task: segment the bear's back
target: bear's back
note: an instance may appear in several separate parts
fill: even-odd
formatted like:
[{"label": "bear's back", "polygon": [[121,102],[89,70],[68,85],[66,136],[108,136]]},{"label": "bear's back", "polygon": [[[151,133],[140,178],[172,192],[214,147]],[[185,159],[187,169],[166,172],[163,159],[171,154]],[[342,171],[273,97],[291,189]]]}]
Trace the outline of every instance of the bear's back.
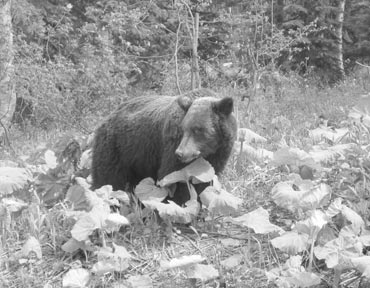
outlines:
[{"label": "bear's back", "polygon": [[154,110],[161,112],[169,109],[169,106],[173,105],[177,97],[173,96],[139,96],[137,97],[129,98],[123,101],[119,106],[116,111],[116,113],[124,112],[125,113],[142,113],[144,114],[149,113]]}]

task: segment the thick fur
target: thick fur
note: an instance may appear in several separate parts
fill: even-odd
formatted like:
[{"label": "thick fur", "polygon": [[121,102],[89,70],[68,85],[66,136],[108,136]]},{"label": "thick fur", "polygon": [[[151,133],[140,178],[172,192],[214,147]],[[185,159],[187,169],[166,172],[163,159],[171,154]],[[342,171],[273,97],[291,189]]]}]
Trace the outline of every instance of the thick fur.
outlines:
[{"label": "thick fur", "polygon": [[[143,178],[150,177],[157,181],[172,172],[181,169],[193,160],[194,155],[204,157],[214,167],[216,174],[221,173],[225,166],[230,155],[236,135],[236,120],[229,110],[232,109],[232,98],[227,98],[222,102],[213,91],[201,89],[177,97],[165,96],[155,96],[131,98],[122,104],[96,131],[93,149],[92,169],[93,187],[95,189],[108,184],[112,185],[114,190],[132,190]],[[189,198],[188,193],[183,191],[185,186],[179,185],[173,200],[179,204],[183,204]]]}]

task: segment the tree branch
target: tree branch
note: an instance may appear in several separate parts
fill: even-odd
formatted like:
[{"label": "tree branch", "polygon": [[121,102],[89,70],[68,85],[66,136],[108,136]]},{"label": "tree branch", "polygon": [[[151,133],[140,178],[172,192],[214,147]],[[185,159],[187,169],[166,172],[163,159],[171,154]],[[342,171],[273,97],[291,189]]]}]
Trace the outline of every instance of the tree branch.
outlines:
[{"label": "tree branch", "polygon": [[363,64],[357,61],[355,61],[355,63],[363,67],[369,68],[370,70],[370,66]]}]

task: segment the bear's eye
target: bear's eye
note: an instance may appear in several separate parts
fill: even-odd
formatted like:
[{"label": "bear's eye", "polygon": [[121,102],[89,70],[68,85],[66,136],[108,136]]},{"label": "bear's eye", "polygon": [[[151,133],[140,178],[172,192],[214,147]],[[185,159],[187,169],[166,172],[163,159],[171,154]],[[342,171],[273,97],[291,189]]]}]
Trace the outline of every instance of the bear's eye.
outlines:
[{"label": "bear's eye", "polygon": [[194,127],[192,130],[192,131],[195,135],[199,135],[203,133],[203,129],[200,127]]}]

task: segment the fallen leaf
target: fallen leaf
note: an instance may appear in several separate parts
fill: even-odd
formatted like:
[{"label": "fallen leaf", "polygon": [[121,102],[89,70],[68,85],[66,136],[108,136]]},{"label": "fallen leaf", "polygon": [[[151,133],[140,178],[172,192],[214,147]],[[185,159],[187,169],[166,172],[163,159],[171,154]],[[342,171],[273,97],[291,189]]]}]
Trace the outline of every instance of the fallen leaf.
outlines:
[{"label": "fallen leaf", "polygon": [[222,189],[217,189],[213,186],[208,186],[199,196],[202,203],[205,207],[207,207],[210,212],[217,214],[225,215],[229,215],[235,212],[239,209],[242,204],[243,200]]},{"label": "fallen leaf", "polygon": [[54,152],[50,150],[46,150],[44,154],[44,158],[47,166],[49,169],[53,169],[57,167],[57,157],[56,157]]},{"label": "fallen leaf", "polygon": [[35,237],[31,236],[24,244],[22,248],[22,254],[23,256],[28,258],[31,256],[30,253],[34,253],[37,257],[39,259],[43,258],[42,257],[42,251],[41,246],[39,242]]},{"label": "fallen leaf", "polygon": [[130,224],[128,219],[125,217],[117,213],[110,213],[105,220],[105,224],[103,228],[110,232],[117,231],[118,231],[121,226],[126,226]]},{"label": "fallen leaf", "polygon": [[228,238],[224,238],[219,240],[223,246],[228,247],[237,247],[241,245],[240,241],[236,239]]},{"label": "fallen leaf", "polygon": [[65,243],[61,246],[62,250],[68,253],[72,253],[80,249],[88,251],[95,251],[96,247],[95,249],[92,245],[87,245],[85,241],[78,241],[73,238],[71,238]]},{"label": "fallen leaf", "polygon": [[126,281],[128,284],[130,288],[151,288],[153,287],[153,283],[152,280],[149,275],[137,275],[133,276],[130,276]]},{"label": "fallen leaf", "polygon": [[156,200],[159,202],[163,201],[168,195],[168,190],[164,188],[156,186],[155,181],[151,178],[146,178],[142,180],[141,180],[139,184],[136,186],[135,190],[135,194],[138,198],[140,201],[151,200]]},{"label": "fallen leaf", "polygon": [[257,233],[261,234],[265,234],[273,232],[279,232],[279,233],[283,232],[283,229],[275,225],[270,223],[268,211],[260,207],[256,209],[256,210],[235,218],[231,218],[232,222],[236,224],[248,227],[252,229]]},{"label": "fallen leaf", "polygon": [[354,266],[361,272],[363,277],[370,278],[370,256],[360,256],[362,257],[357,257],[351,258],[351,260]]},{"label": "fallen leaf", "polygon": [[14,198],[4,198],[1,200],[1,204],[5,206],[8,211],[12,213],[17,212],[27,207],[30,206],[21,200]]},{"label": "fallen leaf", "polygon": [[23,168],[9,167],[0,167],[0,196],[6,196],[11,194],[18,190],[23,189],[28,182],[32,180],[32,176],[28,171],[28,170]]},{"label": "fallen leaf", "polygon": [[235,255],[233,255],[225,259],[220,262],[221,266],[222,266],[226,269],[228,269],[230,270],[239,265],[243,260],[243,255],[237,254]]},{"label": "fallen leaf", "polygon": [[309,244],[308,240],[309,236],[306,234],[300,234],[294,231],[289,231],[282,234],[282,235],[271,240],[271,244],[276,248],[290,255],[295,255],[300,252],[307,250]]},{"label": "fallen leaf", "polygon": [[192,200],[190,200],[186,203],[187,207],[183,208],[176,204],[172,201],[168,201],[168,203],[163,203],[152,200],[147,200],[142,202],[147,208],[153,211],[157,210],[161,218],[174,220],[174,222],[183,223],[188,223],[198,214],[199,208],[199,202]]},{"label": "fallen leaf", "polygon": [[88,270],[82,268],[78,268],[76,269],[72,269],[67,272],[63,277],[62,286],[68,288],[86,288],[90,279],[90,274]]},{"label": "fallen leaf", "polygon": [[165,260],[160,261],[160,265],[161,269],[165,270],[184,267],[191,265],[197,264],[202,262],[206,259],[199,255],[190,255],[188,256],[183,256],[179,258],[175,258],[170,260],[169,261]]},{"label": "fallen leaf", "polygon": [[188,278],[194,279],[198,279],[204,282],[214,279],[218,277],[219,277],[219,272],[213,266],[209,265],[200,264],[196,264],[194,265],[188,266],[184,269],[186,274]]}]

